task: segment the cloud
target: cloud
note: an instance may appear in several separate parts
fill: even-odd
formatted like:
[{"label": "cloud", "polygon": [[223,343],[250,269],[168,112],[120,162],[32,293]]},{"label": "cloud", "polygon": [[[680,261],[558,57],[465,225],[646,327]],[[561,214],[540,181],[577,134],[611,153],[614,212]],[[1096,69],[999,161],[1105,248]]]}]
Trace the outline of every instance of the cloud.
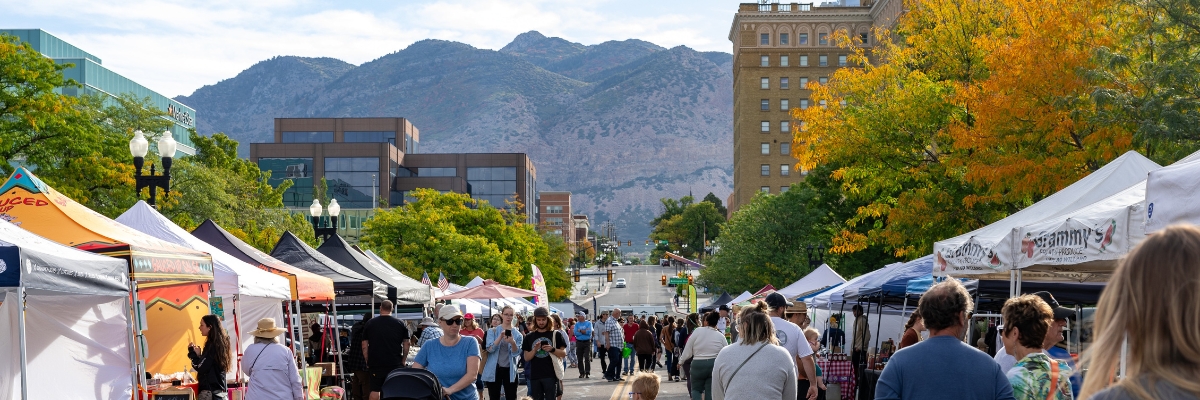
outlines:
[{"label": "cloud", "polygon": [[589,45],[611,40],[642,39],[667,47],[684,45],[700,50],[731,51],[726,36],[736,4],[714,0],[665,4],[628,1],[557,2],[542,0],[447,1],[433,0],[372,4],[291,0],[172,2],[161,0],[137,0],[126,2],[63,0],[16,1],[0,0],[0,28],[41,28],[101,58],[106,67],[167,96],[191,94],[196,88],[232,77],[257,62],[279,55],[337,58],[358,65],[404,48],[417,40],[432,38],[463,42],[479,48],[500,49],[518,34],[532,30]]}]

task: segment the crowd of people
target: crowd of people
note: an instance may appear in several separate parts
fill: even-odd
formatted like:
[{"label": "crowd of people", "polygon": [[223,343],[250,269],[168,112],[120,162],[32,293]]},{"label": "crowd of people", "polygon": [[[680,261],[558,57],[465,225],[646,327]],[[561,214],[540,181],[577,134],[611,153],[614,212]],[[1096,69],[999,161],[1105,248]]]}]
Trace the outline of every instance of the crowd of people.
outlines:
[{"label": "crowd of people", "polygon": [[[667,382],[685,382],[690,399],[825,399],[827,386],[815,355],[820,349],[840,348],[842,334],[833,321],[823,334],[812,328],[804,307],[775,292],[733,314],[727,306],[708,313],[666,317],[626,315],[619,307],[591,319],[581,312],[565,320],[541,306],[526,320],[507,306],[478,327],[474,315],[461,313],[456,307],[438,307],[410,333],[410,327],[393,315],[393,303],[383,302],[378,317],[366,317],[352,326],[345,368],[352,372],[350,399],[378,400],[388,374],[403,367],[424,369],[436,376],[447,399],[518,399],[521,381],[526,387],[523,399],[558,400],[565,396],[563,383],[570,367],[578,371],[578,379],[591,379],[594,357],[607,382],[631,381],[630,398],[654,400],[662,383],[655,369],[665,366]],[[936,283],[922,295],[895,351],[890,357],[873,388],[858,388],[881,400],[906,399],[1051,400],[1200,399],[1200,279],[1200,228],[1175,226],[1147,238],[1119,262],[1096,308],[1094,341],[1078,363],[1056,350],[1068,321],[1079,319],[1074,310],[1061,306],[1050,292],[1040,292],[1008,299],[1001,308],[1000,349],[994,357],[965,342],[975,304],[966,288],[955,278]],[[264,318],[252,332],[254,343],[245,349],[241,369],[249,378],[246,400],[298,400],[304,398],[293,351],[278,342],[283,330],[271,318]],[[188,346],[188,355],[198,376],[198,398],[205,400],[226,398],[225,373],[231,369],[229,339],[215,315],[203,316],[198,327],[206,343]],[[849,349],[853,364],[861,368],[868,356],[871,333],[865,318],[855,318]],[[855,305],[853,315],[863,317],[862,307]],[[420,348],[409,361],[410,347]]]}]

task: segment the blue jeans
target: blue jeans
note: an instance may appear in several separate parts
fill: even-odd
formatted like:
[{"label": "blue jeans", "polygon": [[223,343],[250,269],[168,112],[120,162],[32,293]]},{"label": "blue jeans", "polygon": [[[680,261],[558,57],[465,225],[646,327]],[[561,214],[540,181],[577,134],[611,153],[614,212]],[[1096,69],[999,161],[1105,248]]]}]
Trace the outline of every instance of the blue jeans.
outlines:
[{"label": "blue jeans", "polygon": [[623,369],[625,373],[633,374],[636,361],[636,355],[631,351],[630,356],[623,358]]},{"label": "blue jeans", "polygon": [[621,349],[611,346],[607,348],[609,362],[608,369],[606,372],[607,379],[612,380],[620,379],[621,358],[622,354]]},{"label": "blue jeans", "polygon": [[665,360],[669,378],[678,375],[675,369],[674,355],[673,351],[665,351]]}]

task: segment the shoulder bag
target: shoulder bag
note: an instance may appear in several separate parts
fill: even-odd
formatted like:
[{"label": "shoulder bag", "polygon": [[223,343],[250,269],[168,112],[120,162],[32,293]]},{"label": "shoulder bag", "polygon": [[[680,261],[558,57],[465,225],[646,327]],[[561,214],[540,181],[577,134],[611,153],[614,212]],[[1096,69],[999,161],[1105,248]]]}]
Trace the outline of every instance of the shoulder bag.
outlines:
[{"label": "shoulder bag", "polygon": [[559,331],[552,331],[552,345],[553,351],[548,353],[553,363],[554,369],[554,373],[558,380],[562,380],[565,373],[563,364],[561,359],[552,352],[557,350],[557,339]]},{"label": "shoulder bag", "polygon": [[727,390],[729,389],[729,386],[736,375],[744,365],[758,353],[761,349],[765,347],[768,343],[764,343],[757,349],[745,360],[739,365],[730,376],[730,378],[724,383],[723,388]]},{"label": "shoulder bag", "polygon": [[487,341],[490,329],[484,331],[484,335],[482,340],[479,344],[480,350],[480,365],[478,371],[479,375],[482,376],[485,367],[489,356]]}]

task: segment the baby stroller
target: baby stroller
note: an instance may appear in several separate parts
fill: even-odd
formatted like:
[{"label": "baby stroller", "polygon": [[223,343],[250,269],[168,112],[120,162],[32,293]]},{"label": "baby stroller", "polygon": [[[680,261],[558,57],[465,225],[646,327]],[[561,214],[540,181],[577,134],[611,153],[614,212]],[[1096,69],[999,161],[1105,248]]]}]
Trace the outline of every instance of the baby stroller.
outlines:
[{"label": "baby stroller", "polygon": [[445,397],[442,391],[442,387],[434,374],[424,369],[408,368],[397,368],[389,373],[383,385],[380,396],[381,400],[441,400]]}]

